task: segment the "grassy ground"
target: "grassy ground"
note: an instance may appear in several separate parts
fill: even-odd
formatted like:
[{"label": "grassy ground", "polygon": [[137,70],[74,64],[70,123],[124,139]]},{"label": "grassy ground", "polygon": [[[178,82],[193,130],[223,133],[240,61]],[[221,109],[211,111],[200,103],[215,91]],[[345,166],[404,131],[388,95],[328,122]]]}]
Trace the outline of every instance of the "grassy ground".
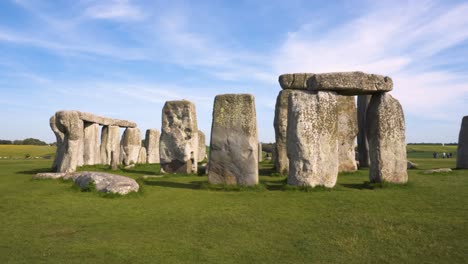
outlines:
[{"label": "grassy ground", "polygon": [[54,146],[42,146],[20,145],[0,145],[0,157],[10,159],[24,159],[27,155],[31,158],[37,158],[35,157],[43,158],[45,157],[50,158],[55,155],[56,147]]},{"label": "grassy ground", "polygon": [[[284,187],[284,177],[261,176],[261,187],[249,189],[215,188],[206,184],[207,176],[184,176],[176,175],[143,179],[143,175],[158,175],[158,165],[143,165],[116,173],[138,179],[142,186],[142,193],[123,197],[106,198],[96,193],[76,191],[70,182],[31,179],[32,174],[49,170],[52,160],[0,160],[0,263],[255,263],[322,263],[337,262],[360,263],[468,263],[468,170],[457,170],[451,173],[427,175],[421,170],[409,170],[410,184],[403,186],[390,186],[375,188],[367,184],[367,170],[361,170],[355,173],[340,174],[337,186],[332,190],[299,190]],[[432,158],[420,158],[419,167],[439,167]],[[262,164],[261,175],[272,175],[271,164],[266,162]],[[454,167],[455,160],[444,160],[444,167]],[[84,169],[107,170],[104,166]]]}]

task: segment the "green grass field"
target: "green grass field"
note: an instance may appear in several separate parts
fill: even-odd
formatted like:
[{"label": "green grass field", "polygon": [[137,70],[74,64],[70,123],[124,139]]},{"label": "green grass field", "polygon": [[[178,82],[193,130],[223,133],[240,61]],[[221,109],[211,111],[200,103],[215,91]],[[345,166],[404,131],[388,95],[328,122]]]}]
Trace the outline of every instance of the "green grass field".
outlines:
[{"label": "green grass field", "polygon": [[[158,165],[141,165],[129,170],[121,170],[116,173],[138,179],[142,187],[141,193],[122,197],[106,197],[94,192],[79,192],[70,182],[30,179],[35,173],[48,170],[53,160],[19,160],[9,159],[0,161],[0,263],[338,263],[468,263],[468,170],[456,170],[451,173],[427,175],[420,169],[409,171],[409,184],[402,186],[387,186],[377,189],[365,183],[368,179],[366,170],[339,175],[338,185],[333,189],[301,190],[285,187],[284,177],[265,176],[272,174],[271,163],[261,163],[261,188],[213,188],[206,184],[207,176],[185,176],[175,175],[143,180],[142,175],[158,175]],[[430,157],[414,157],[420,168],[455,167],[455,159],[435,160]],[[108,170],[105,166],[80,169]],[[0,153],[8,152],[1,145]],[[430,153],[436,150],[425,149]]]}]

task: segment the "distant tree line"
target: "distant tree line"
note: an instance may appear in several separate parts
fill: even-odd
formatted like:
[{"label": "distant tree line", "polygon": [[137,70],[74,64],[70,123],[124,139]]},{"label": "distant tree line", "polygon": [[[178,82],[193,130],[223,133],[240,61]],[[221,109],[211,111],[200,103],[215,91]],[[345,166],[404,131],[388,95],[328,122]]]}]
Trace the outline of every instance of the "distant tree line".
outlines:
[{"label": "distant tree line", "polygon": [[0,138],[0,144],[7,145],[48,145],[47,143],[38,139],[32,138],[26,138],[28,139],[20,140],[1,140]]}]

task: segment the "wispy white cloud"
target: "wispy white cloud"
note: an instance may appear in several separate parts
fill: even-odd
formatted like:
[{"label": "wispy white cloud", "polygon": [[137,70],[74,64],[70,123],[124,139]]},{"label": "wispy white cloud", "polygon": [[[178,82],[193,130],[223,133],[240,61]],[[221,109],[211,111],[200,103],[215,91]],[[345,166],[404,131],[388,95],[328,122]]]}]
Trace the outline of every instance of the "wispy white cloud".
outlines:
[{"label": "wispy white cloud", "polygon": [[145,15],[141,8],[135,4],[132,3],[128,0],[110,0],[105,2],[101,1],[98,1],[87,7],[85,11],[85,16],[95,19],[120,20],[143,20],[145,17]]},{"label": "wispy white cloud", "polygon": [[292,72],[304,72],[363,71],[390,75],[394,80],[394,93],[404,106],[405,111],[416,115],[439,119],[453,117],[453,111],[439,110],[448,105],[459,108],[464,103],[459,100],[468,94],[468,78],[459,76],[455,73],[431,69],[437,65],[440,61],[431,61],[432,56],[440,52],[462,43],[468,39],[468,4],[466,3],[450,7],[437,5],[428,1],[409,2],[404,4],[378,5],[365,14],[343,25],[324,32],[319,30],[315,27],[304,26],[297,31],[288,33],[286,40],[279,48],[277,52],[280,56],[273,62],[277,73]]}]

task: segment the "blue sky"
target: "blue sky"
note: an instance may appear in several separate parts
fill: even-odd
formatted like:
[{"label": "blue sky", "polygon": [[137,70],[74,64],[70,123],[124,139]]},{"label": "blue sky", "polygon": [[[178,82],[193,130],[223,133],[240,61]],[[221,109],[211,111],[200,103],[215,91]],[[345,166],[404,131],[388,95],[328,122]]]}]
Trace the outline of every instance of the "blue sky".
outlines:
[{"label": "blue sky", "polygon": [[209,135],[214,95],[226,93],[250,93],[255,94],[260,141],[274,142],[273,120],[276,97],[280,89],[277,78],[281,73],[304,72],[362,71],[392,76],[395,89],[390,93],[402,103],[407,124],[407,142],[457,142],[462,117],[468,113],[468,1],[299,1],[294,0],[238,1],[152,1],[124,0],[94,1],[88,0],[72,1],[5,0],[0,3],[0,139],[38,138],[52,143],[55,138],[48,125],[48,118],[59,109],[79,110],[137,122],[143,134],[147,128],[161,128],[161,108],[166,100],[188,99],[196,103],[199,128]]}]

